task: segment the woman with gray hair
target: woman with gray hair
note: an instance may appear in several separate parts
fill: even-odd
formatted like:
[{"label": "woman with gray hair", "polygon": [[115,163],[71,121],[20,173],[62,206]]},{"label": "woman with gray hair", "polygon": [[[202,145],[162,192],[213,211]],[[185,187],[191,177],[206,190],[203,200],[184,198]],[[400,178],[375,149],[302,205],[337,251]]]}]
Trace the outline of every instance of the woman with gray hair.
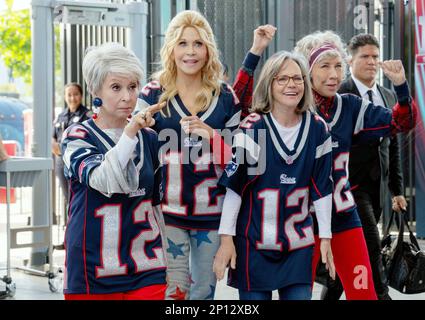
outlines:
[{"label": "woman with gray hair", "polygon": [[161,173],[158,155],[159,146],[156,133],[148,127],[154,124],[152,114],[160,109],[156,106],[132,117],[131,116],[137,102],[142,74],[141,64],[133,52],[117,43],[108,43],[88,50],[83,61],[83,75],[89,91],[93,95],[96,112],[94,118],[72,126],[65,131],[61,144],[66,176],[70,181],[69,221],[67,227],[65,239],[66,257],[64,289],[65,299],[104,300],[164,299],[166,285],[165,274],[166,267],[161,233],[162,215],[160,208],[161,195],[160,191]]},{"label": "woman with gray hair", "polygon": [[[404,69],[400,60],[391,60],[380,63],[383,72],[392,82],[397,95],[398,103],[391,110],[381,106],[376,106],[369,102],[351,94],[337,94],[345,74],[346,55],[344,46],[339,36],[331,31],[322,32],[318,31],[305,37],[298,41],[295,50],[305,56],[308,61],[314,96],[318,114],[325,120],[332,137],[334,167],[332,171],[334,186],[332,218],[332,248],[335,258],[335,266],[344,288],[347,300],[377,300],[366,244],[355,202],[351,190],[356,186],[351,186],[349,180],[348,164],[350,148],[353,140],[364,143],[401,132],[407,132],[415,126],[417,111],[410,95]],[[320,255],[316,249],[313,261],[315,270]]]},{"label": "woman with gray hair", "polygon": [[330,177],[332,162],[332,143],[324,121],[312,111],[313,101],[306,63],[301,55],[281,51],[269,58],[263,68],[253,96],[252,112],[240,125],[240,131],[235,136],[233,146],[233,156],[219,182],[226,190],[219,232],[222,241],[214,262],[214,270],[218,279],[222,279],[227,266],[230,261],[229,285],[239,289],[240,300],[271,300],[273,290],[278,290],[280,300],[304,300],[311,299],[312,270],[311,266],[314,242],[313,220],[309,210],[309,203],[313,202],[319,222],[320,247],[322,259],[333,276],[334,268],[330,243],[331,235],[332,181]]}]

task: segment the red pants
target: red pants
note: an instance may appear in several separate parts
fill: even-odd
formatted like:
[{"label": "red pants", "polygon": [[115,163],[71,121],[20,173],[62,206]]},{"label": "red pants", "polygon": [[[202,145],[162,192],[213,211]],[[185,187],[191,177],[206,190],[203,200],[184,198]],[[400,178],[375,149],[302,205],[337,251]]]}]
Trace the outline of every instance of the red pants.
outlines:
[{"label": "red pants", "polygon": [[104,294],[64,294],[65,300],[165,300],[165,295],[166,285],[162,284],[160,285],[154,285],[130,291],[118,293]]},{"label": "red pants", "polygon": [[[366,244],[363,233],[362,227],[356,228],[332,234],[331,244],[336,271],[341,280],[346,296],[346,300],[377,300],[368,253]],[[313,260],[313,283],[315,278],[316,269],[318,262],[321,257],[320,250],[320,240],[317,235],[315,238],[316,242]]]}]

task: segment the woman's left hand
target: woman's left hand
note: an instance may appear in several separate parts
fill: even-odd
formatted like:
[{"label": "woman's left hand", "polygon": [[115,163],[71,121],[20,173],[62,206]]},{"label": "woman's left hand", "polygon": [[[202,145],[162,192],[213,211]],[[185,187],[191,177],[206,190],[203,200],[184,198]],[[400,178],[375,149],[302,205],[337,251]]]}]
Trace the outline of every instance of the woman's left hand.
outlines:
[{"label": "woman's left hand", "polygon": [[332,251],[331,246],[331,239],[327,239],[323,238],[321,239],[320,240],[320,248],[322,263],[326,264],[326,268],[329,272],[330,277],[334,280],[335,280],[335,268]]},{"label": "woman's left hand", "polygon": [[196,116],[188,116],[188,117],[181,118],[180,123],[183,129],[186,134],[192,133],[207,139],[211,139],[212,138],[214,133],[213,129]]},{"label": "woman's left hand", "polygon": [[389,60],[381,62],[379,64],[384,73],[394,85],[398,86],[406,82],[406,77],[404,68],[401,60]]}]

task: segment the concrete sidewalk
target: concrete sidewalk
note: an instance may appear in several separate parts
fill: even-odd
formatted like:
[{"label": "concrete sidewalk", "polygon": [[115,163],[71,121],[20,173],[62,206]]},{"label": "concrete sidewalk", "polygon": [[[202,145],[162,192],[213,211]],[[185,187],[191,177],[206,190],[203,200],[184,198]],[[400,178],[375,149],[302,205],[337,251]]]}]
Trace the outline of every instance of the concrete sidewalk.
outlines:
[{"label": "concrete sidewalk", "polygon": [[[13,282],[16,284],[16,293],[14,297],[6,299],[21,300],[63,300],[61,288],[55,293],[50,291],[47,277],[34,276],[16,268],[24,266],[24,261],[30,257],[31,249],[27,248],[25,249],[17,249],[11,250],[11,259],[12,267],[11,274]],[[26,226],[31,208],[31,202],[26,200],[31,198],[31,189],[27,188],[22,192],[26,199],[22,204],[22,209],[19,199],[16,204],[11,204],[11,209],[12,213],[11,218],[12,227],[19,227]],[[6,205],[0,203],[0,279],[6,274]],[[226,285],[226,279],[221,280],[223,281],[218,282],[215,297],[218,300],[238,300],[238,294],[237,290]],[[425,300],[425,293],[410,295],[401,294],[397,291],[390,288],[390,296],[395,300]],[[53,265],[55,269],[59,268],[63,268],[65,256],[64,250],[55,250],[53,254]],[[64,231],[62,226],[53,226],[53,244],[57,245],[62,243]],[[321,285],[316,283],[313,288],[313,300],[320,300]],[[23,234],[22,241],[24,243],[30,239],[30,235]],[[5,284],[0,280],[0,292],[5,290]],[[419,240],[421,248],[425,250],[425,240]],[[273,299],[278,299],[277,292],[274,292]],[[56,279],[60,283],[60,276]]]},{"label": "concrete sidewalk", "polygon": [[[54,293],[52,293],[49,289],[48,281],[46,277],[35,276],[27,274],[24,271],[12,270],[12,278],[16,286],[16,295],[12,298],[8,298],[6,299],[21,300],[63,300],[63,296],[61,291]],[[237,290],[236,290],[226,285],[225,279],[224,279],[218,283],[215,296],[215,300],[239,300]],[[390,295],[393,300],[425,300],[425,293],[410,295],[402,294],[390,287]],[[320,300],[321,284],[315,284],[313,290],[313,295],[312,300]],[[274,292],[273,297],[274,301],[278,299],[277,292]],[[0,291],[4,290],[4,284],[0,282]],[[341,300],[345,300],[345,296],[343,296]],[[0,265],[0,270],[4,267]],[[55,260],[59,258],[60,257],[56,257]]]}]

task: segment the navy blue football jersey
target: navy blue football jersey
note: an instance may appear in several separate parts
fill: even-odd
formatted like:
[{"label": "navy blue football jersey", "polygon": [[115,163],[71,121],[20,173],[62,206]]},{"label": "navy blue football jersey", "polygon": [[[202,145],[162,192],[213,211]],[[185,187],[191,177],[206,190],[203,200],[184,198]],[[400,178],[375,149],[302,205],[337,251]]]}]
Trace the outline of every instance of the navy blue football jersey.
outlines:
[{"label": "navy blue football jersey", "polygon": [[332,180],[331,176],[332,158],[332,149],[331,138],[326,128],[325,122],[318,116],[308,111],[303,113],[301,125],[293,150],[287,148],[274,124],[270,114],[251,113],[240,125],[241,131],[235,135],[233,146],[233,158],[228,164],[219,182],[220,187],[232,189],[242,197],[241,207],[238,216],[234,240],[237,254],[236,270],[229,269],[229,285],[244,290],[270,291],[294,284],[312,284],[312,261],[314,238],[312,217],[309,211],[309,203],[332,194]]},{"label": "navy blue football jersey", "polygon": [[[65,166],[65,175],[70,181],[69,219],[65,237],[66,257],[64,287],[64,294],[103,294],[133,290],[151,285],[165,283],[165,257],[162,246],[158,207],[161,201],[161,173],[158,152],[159,147],[156,133],[150,129],[140,130],[137,137],[138,142],[126,168],[122,169],[116,153],[115,142],[90,119],[80,124],[73,125],[66,130],[62,142],[62,150]],[[95,167],[100,174],[103,190],[94,189],[92,181]],[[122,192],[127,188],[131,188],[130,192]]]},{"label": "navy blue football jersey", "polygon": [[392,117],[391,110],[379,106],[375,106],[368,101],[351,94],[345,94],[341,95],[337,94],[334,101],[334,105],[331,112],[328,116],[321,114],[320,109],[318,112],[326,122],[332,137],[333,171],[334,186],[332,224],[332,232],[338,232],[361,226],[361,223],[356,208],[349,181],[349,153],[351,148],[353,137],[361,137],[361,141],[365,142],[369,140],[380,138],[391,134],[391,125]]},{"label": "navy blue football jersey", "polygon": [[[159,112],[153,116],[156,122],[153,128],[159,135],[159,139],[162,145],[161,150],[163,161],[163,175],[164,197],[162,207],[166,224],[188,229],[197,229],[218,230],[224,197],[224,192],[217,187],[217,183],[223,171],[219,163],[215,161],[210,142],[194,134],[185,134],[179,121],[183,118],[191,115],[177,94],[168,104],[169,116]],[[231,146],[231,132],[237,128],[240,123],[240,117],[241,111],[238,100],[231,87],[226,84],[222,84],[220,94],[214,98],[207,110],[196,115],[205,123],[223,135],[227,144]],[[152,81],[143,88],[140,95],[139,109],[145,108],[158,102],[162,89],[157,81]]]}]

